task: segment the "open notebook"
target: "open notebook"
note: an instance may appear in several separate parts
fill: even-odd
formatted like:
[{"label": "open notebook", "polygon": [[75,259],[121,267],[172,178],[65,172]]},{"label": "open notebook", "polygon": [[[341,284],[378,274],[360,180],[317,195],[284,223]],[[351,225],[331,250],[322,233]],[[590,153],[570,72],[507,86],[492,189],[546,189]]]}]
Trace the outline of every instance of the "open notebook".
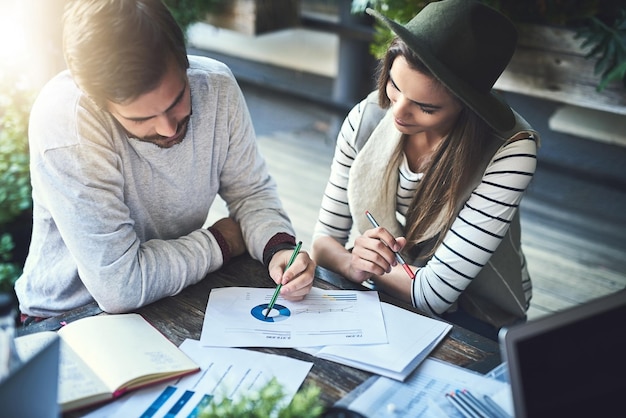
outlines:
[{"label": "open notebook", "polygon": [[626,353],[623,342],[626,338],[626,290],[618,292],[526,323],[501,330],[499,335],[502,356],[507,365],[516,418],[569,416],[606,417],[614,416],[617,411],[624,411],[624,379],[626,375]]}]

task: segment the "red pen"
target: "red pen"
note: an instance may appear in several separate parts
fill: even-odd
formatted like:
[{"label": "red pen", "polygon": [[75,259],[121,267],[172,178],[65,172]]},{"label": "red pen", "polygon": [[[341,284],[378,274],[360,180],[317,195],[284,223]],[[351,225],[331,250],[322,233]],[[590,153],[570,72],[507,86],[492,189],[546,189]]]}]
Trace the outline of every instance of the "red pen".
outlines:
[{"label": "red pen", "polygon": [[[400,253],[392,250],[394,252],[396,259],[402,266],[412,280],[416,279],[415,278],[415,274],[414,273],[406,262],[403,258]],[[376,228],[380,226],[368,210],[365,213],[367,217],[372,224]]]}]

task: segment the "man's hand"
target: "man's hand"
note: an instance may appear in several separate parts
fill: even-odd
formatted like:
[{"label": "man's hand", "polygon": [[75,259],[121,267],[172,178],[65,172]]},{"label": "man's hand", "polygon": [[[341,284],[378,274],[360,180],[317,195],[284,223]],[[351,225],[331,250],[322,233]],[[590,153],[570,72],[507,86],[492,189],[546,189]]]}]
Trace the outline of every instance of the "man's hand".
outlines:
[{"label": "man's hand", "polygon": [[283,298],[292,301],[302,300],[311,290],[313,283],[316,264],[310,257],[307,252],[301,251],[289,268],[284,270],[292,255],[293,250],[283,250],[276,252],[270,261],[268,269],[270,276],[277,284],[282,283],[280,294]]},{"label": "man's hand", "polygon": [[212,227],[218,230],[222,235],[226,241],[229,247],[231,257],[235,257],[243,254],[246,250],[246,248],[241,229],[239,223],[232,218],[227,217],[219,220],[212,225]]}]

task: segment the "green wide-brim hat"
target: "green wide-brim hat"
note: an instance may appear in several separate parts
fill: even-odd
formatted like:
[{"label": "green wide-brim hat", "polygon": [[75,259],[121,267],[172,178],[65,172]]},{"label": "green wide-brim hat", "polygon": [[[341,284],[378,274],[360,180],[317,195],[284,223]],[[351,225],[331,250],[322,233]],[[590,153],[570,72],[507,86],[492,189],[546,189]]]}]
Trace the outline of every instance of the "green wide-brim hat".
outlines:
[{"label": "green wide-brim hat", "polygon": [[492,127],[497,131],[507,131],[515,126],[515,118],[511,109],[493,90],[493,86],[508,64],[515,50],[517,41],[517,32],[512,22],[498,11],[481,3],[470,0],[444,0],[430,3],[404,26],[369,8],[365,11],[390,29],[419,57],[424,64],[440,82]]}]

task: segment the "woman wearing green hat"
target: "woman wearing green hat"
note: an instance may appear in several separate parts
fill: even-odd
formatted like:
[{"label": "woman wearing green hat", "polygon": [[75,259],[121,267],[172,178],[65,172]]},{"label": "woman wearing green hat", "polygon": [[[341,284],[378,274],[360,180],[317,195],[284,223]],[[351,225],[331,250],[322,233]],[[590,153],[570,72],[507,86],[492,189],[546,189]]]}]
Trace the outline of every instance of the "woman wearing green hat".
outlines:
[{"label": "woman wearing green hat", "polygon": [[[513,24],[500,13],[480,3],[466,0],[445,0],[429,4],[406,25],[401,25],[370,9],[370,13],[396,34],[379,66],[378,89],[353,108],[346,118],[339,134],[331,170],[314,233],[313,254],[317,263],[355,282],[371,282],[377,289],[403,299],[427,314],[442,317],[494,339],[500,327],[525,320],[532,288],[520,242],[519,204],[534,174],[539,137],[537,133],[491,89],[507,65],[515,49],[517,34]],[[374,216],[381,227],[374,227],[366,212]],[[358,230],[358,237],[349,236],[354,227]],[[398,261],[406,261],[411,270],[404,268]],[[354,239],[352,249],[345,248]]]}]

